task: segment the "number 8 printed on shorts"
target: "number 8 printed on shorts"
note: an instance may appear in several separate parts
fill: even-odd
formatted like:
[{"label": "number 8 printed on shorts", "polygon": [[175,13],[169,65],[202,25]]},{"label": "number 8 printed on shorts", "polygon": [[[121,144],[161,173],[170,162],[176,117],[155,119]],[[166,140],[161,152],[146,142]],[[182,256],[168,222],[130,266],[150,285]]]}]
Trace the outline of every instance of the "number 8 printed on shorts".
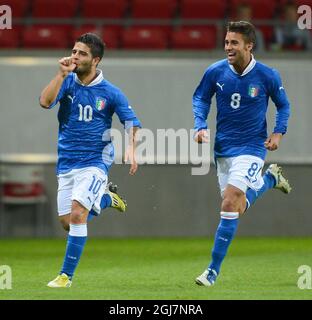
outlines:
[{"label": "number 8 printed on shorts", "polygon": [[[261,165],[260,167],[259,164],[255,162],[254,161],[251,165],[251,166],[248,170],[248,176],[249,180],[253,183],[257,181],[257,176],[261,169]],[[254,178],[254,180],[249,179],[251,178]]]}]

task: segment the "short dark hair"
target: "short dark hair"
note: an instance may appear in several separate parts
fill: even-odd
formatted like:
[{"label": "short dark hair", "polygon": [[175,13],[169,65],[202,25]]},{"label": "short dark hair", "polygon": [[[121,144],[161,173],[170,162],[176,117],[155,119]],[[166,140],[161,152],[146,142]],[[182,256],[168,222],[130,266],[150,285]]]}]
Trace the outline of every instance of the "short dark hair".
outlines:
[{"label": "short dark hair", "polygon": [[234,32],[242,34],[243,37],[247,43],[253,43],[253,44],[255,48],[256,42],[256,34],[254,25],[249,22],[245,21],[238,21],[234,22],[229,22],[227,26],[227,32]]},{"label": "short dark hair", "polygon": [[101,58],[99,59],[101,60],[104,54],[105,44],[102,40],[97,34],[91,33],[85,33],[76,39],[75,43],[80,42],[85,44],[90,48],[91,52],[93,58],[97,57]]}]

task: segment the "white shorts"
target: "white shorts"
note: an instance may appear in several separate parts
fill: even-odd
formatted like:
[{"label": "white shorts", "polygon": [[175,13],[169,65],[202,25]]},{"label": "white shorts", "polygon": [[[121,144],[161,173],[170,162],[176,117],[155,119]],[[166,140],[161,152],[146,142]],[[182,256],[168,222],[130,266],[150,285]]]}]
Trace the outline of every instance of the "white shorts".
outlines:
[{"label": "white shorts", "polygon": [[108,178],[105,172],[96,167],[88,167],[84,168],[71,170],[69,173],[58,175],[58,193],[57,197],[58,213],[59,216],[65,215],[71,213],[72,201],[75,200],[79,202],[83,206],[90,211],[92,209],[99,214],[101,210],[100,205],[102,197],[106,190]]},{"label": "white shorts", "polygon": [[217,158],[216,161],[217,168],[217,172],[221,195],[223,198],[224,191],[228,184],[230,184],[236,187],[246,193],[247,189],[250,188],[257,191],[263,186],[264,182],[262,176],[262,169],[265,162],[260,158],[255,156],[247,155],[240,155],[242,156],[223,158]]}]

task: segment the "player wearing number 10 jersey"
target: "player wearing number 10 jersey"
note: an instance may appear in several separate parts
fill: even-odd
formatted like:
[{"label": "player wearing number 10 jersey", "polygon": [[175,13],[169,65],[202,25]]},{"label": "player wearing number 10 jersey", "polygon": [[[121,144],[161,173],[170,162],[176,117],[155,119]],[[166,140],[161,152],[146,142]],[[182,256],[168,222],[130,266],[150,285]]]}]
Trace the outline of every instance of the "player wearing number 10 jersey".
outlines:
[{"label": "player wearing number 10 jersey", "polygon": [[[254,26],[247,22],[229,22],[225,42],[225,51],[228,58],[214,64],[207,69],[193,96],[193,109],[196,133],[195,140],[199,143],[208,142],[206,121],[208,116],[212,97],[216,95],[217,111],[217,128],[214,148],[218,179],[222,196],[221,213],[221,220],[216,233],[211,262],[207,269],[196,280],[196,284],[208,286],[213,285],[220,271],[221,265],[237,229],[238,219],[262,194],[273,187],[289,194],[291,189],[287,180],[283,177],[281,168],[274,164],[270,166],[263,176],[261,174],[267,150],[273,151],[277,149],[281,139],[287,130],[290,108],[288,100],[278,72],[270,67],[256,61],[252,54],[252,50],[256,42]],[[272,134],[268,138],[267,133],[266,115],[270,97],[277,108],[276,119],[276,124]]]},{"label": "player wearing number 10 jersey", "polygon": [[134,175],[138,167],[135,158],[135,133],[141,125],[122,91],[103,78],[102,71],[96,68],[104,53],[104,42],[95,34],[88,33],[79,37],[76,41],[70,57],[62,58],[59,62],[59,70],[57,74],[42,92],[40,98],[40,105],[48,110],[60,102],[58,115],[59,125],[58,154],[57,172],[58,178],[58,192],[57,199],[59,219],[65,230],[69,231],[65,256],[63,266],[58,276],[47,284],[50,288],[71,287],[73,276],[87,239],[87,222],[92,217],[100,213],[101,209],[111,206],[121,211],[125,211],[125,203],[116,193],[116,189],[112,191],[107,190],[108,172],[114,160],[114,152],[109,130],[111,127],[113,114],[116,113],[119,119],[129,133],[130,140],[126,156],[131,161],[130,174]]}]

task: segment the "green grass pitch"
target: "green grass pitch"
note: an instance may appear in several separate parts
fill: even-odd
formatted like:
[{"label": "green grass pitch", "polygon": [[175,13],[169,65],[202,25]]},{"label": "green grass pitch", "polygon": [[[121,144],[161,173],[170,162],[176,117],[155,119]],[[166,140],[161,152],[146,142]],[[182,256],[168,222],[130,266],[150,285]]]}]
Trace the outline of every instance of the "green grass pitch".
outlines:
[{"label": "green grass pitch", "polygon": [[297,283],[299,277],[298,270],[299,265],[308,265],[312,268],[312,238],[236,238],[233,242],[222,268],[221,273],[214,287],[202,287],[195,285],[194,278],[202,272],[208,263],[213,239],[194,238],[166,239],[90,239],[89,239],[74,278],[72,287],[68,289],[53,289],[46,287],[47,282],[56,276],[62,263],[66,240],[58,239],[49,240],[45,239],[27,240],[28,239],[0,240],[0,265],[9,265],[12,270],[12,289],[0,290],[0,299],[29,299],[33,300],[50,299],[75,299],[128,300],[188,299],[192,300],[205,299],[312,299],[312,290],[298,288]]}]

